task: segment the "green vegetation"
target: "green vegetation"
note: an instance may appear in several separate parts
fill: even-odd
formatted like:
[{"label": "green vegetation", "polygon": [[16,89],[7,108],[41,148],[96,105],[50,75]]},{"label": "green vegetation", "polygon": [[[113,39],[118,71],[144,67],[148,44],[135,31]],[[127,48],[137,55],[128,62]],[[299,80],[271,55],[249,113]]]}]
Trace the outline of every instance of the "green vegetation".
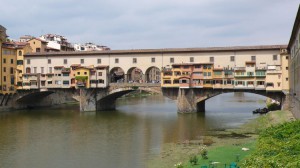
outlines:
[{"label": "green vegetation", "polygon": [[131,88],[135,90],[136,90],[140,87],[136,86],[132,86]]},{"label": "green vegetation", "polygon": [[[288,156],[289,154],[293,154],[294,150],[289,153],[282,153],[285,155],[274,155],[280,158],[279,162],[287,155],[287,159],[300,160],[300,153],[298,154],[300,147],[296,145],[296,140],[299,141],[300,136],[296,132],[300,133],[300,126],[288,126],[287,132],[281,134],[280,131],[273,130],[277,125],[281,125],[294,118],[290,111],[272,111],[272,112],[262,115],[255,119],[251,120],[239,128],[237,129],[233,129],[214,131],[214,135],[204,136],[197,140],[191,140],[175,143],[165,144],[160,156],[157,158],[150,159],[148,167],[153,167],[154,168],[158,167],[163,168],[177,167],[176,163],[180,163],[178,167],[190,168],[210,166],[214,165],[218,167],[228,167],[232,163],[240,167],[273,167],[271,166],[263,166],[251,165],[251,160],[254,164],[256,159],[262,159],[263,154],[258,152],[260,148],[265,149],[278,147],[279,148],[283,147],[282,150],[289,151],[291,147],[296,147],[297,151],[294,156]],[[269,139],[271,141],[263,141],[269,145],[264,145],[265,147],[260,146],[262,137],[268,135],[265,132],[266,128],[271,134],[273,132],[273,137],[281,137],[281,144],[274,145],[273,140]],[[280,167],[296,167],[297,163],[295,163],[291,160],[291,162]],[[288,140],[289,133],[295,139],[292,142]],[[261,136],[257,143],[258,133]],[[279,158],[274,159],[270,156],[267,156],[274,161]],[[275,154],[266,152],[267,155]],[[289,145],[285,147],[285,143],[289,143]],[[296,130],[295,134],[291,133]],[[248,150],[241,150],[243,149],[250,149]],[[194,164],[196,159],[198,161]],[[197,158],[194,158],[195,154]],[[263,158],[267,160],[269,158]]]},{"label": "green vegetation", "polygon": [[78,81],[82,81],[83,82],[87,80],[89,78],[86,76],[77,76],[74,78]]},{"label": "green vegetation", "polygon": [[277,126],[273,126],[261,132],[259,137],[257,146],[255,152],[250,155],[243,163],[244,167],[271,167],[275,168],[288,167],[300,167],[300,142],[299,144],[300,136],[300,121],[292,121],[294,122],[284,123]]}]

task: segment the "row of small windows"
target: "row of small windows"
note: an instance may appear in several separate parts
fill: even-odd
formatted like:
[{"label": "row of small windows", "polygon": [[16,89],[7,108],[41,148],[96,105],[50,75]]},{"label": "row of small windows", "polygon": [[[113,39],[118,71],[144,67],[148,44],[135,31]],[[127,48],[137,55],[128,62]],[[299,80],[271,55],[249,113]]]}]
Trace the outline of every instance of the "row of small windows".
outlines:
[{"label": "row of small windows", "polygon": [[[12,50],[3,50],[3,54],[6,55],[15,55],[16,53],[16,51]],[[23,55],[22,51],[18,51],[18,56],[22,56]]]},{"label": "row of small windows", "polygon": [[[230,61],[233,62],[235,61],[235,56],[230,56]],[[278,60],[278,55],[273,55],[273,59],[274,61]],[[214,57],[209,57],[209,62],[213,62],[215,61]],[[172,56],[170,59],[170,63],[175,63],[175,60]],[[251,61],[256,61],[256,56],[251,56]],[[137,58],[132,58],[132,63],[137,63]],[[63,59],[63,64],[68,64],[68,59]],[[156,62],[156,58],[151,58],[151,63],[155,63]],[[83,64],[85,63],[84,59],[80,59],[80,63]],[[101,59],[97,59],[97,63],[100,64],[102,63]],[[194,62],[194,57],[190,57],[190,62]],[[119,63],[119,58],[115,58],[115,63]],[[48,59],[48,64],[51,64],[52,62],[52,60],[50,59]],[[30,64],[30,59],[27,59],[27,64]]]}]

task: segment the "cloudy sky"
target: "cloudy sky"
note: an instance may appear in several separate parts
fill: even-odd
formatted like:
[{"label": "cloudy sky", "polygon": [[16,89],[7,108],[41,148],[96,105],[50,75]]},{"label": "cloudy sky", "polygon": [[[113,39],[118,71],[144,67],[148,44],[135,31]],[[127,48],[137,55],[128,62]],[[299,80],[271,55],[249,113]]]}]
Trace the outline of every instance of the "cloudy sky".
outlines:
[{"label": "cloudy sky", "polygon": [[91,42],[102,45],[106,45],[112,49],[132,49],[165,48],[205,47],[224,46],[251,45],[276,44],[287,44],[289,40],[299,4],[299,0],[189,0],[76,0],[5,0],[1,2],[0,11],[0,24],[7,28],[7,34],[13,39],[17,39],[21,36],[26,34],[36,36],[49,33],[63,35],[72,43],[80,43]]}]

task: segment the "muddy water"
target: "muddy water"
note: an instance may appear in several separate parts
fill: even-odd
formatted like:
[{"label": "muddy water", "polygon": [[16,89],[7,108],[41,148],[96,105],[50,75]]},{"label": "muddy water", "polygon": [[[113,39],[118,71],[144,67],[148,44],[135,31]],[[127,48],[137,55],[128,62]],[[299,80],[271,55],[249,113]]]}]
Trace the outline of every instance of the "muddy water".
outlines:
[{"label": "muddy water", "polygon": [[66,105],[58,107],[20,111],[0,114],[0,168],[36,167],[51,168],[62,168],[101,167],[106,168],[110,167],[135,168],[144,167],[149,158],[160,154],[162,148],[166,143],[180,142],[190,139],[196,139],[204,135],[208,132],[218,131],[230,128],[235,128],[251,119],[257,117],[252,114],[252,110],[263,107],[265,98],[252,94],[235,94],[224,94],[211,99],[206,102],[206,113],[201,113],[184,115],[176,113],[176,103],[173,101],[160,96],[153,96],[133,98],[126,98],[118,100],[116,111],[110,111],[98,113],[80,113],[78,110],[78,105]]}]

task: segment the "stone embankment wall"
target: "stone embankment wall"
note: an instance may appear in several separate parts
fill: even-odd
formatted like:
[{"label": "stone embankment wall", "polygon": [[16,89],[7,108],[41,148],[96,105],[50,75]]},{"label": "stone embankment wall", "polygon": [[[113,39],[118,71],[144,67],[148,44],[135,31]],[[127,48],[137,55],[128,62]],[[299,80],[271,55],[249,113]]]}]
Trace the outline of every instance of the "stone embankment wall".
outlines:
[{"label": "stone embankment wall", "polygon": [[293,114],[296,119],[300,119],[300,100],[296,97],[293,95],[288,95],[286,99],[286,103],[284,104],[287,104],[287,107],[284,107],[284,109],[290,110]]}]

